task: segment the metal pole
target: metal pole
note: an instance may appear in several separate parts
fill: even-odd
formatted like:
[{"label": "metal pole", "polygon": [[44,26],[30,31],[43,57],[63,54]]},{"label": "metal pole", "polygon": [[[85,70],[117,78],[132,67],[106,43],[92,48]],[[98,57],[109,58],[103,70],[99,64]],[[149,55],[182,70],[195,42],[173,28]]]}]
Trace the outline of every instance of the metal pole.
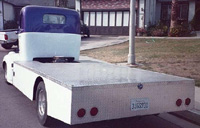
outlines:
[{"label": "metal pole", "polygon": [[130,0],[130,18],[129,33],[129,49],[128,60],[128,64],[130,64],[134,65],[135,63],[135,0]]}]

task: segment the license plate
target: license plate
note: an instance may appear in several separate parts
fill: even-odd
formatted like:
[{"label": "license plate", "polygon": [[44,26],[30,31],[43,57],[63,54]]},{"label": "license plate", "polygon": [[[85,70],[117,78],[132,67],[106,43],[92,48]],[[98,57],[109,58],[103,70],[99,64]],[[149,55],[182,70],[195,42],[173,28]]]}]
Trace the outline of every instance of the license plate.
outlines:
[{"label": "license plate", "polygon": [[135,98],[137,99],[132,99],[131,102],[131,111],[146,110],[150,109],[149,108],[149,99],[147,98]]}]

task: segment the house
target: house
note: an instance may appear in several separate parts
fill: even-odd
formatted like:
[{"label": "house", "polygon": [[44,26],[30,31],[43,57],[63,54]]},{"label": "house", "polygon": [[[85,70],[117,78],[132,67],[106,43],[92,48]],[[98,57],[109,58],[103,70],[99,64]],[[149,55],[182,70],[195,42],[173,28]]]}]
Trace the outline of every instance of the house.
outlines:
[{"label": "house", "polygon": [[[66,7],[72,9],[76,9],[80,14],[81,19],[89,26],[90,32],[91,34],[106,35],[128,35],[129,31],[130,0],[68,0]],[[171,17],[170,18],[171,8],[171,0],[136,0],[136,28],[146,28],[151,25],[158,24],[156,23],[161,22],[169,26]],[[4,0],[0,0],[0,29],[4,28],[3,27],[3,16],[5,21],[11,20],[15,20],[17,21],[19,17],[19,13],[22,7],[26,5],[34,5],[51,6],[55,6],[57,1],[63,1],[61,0]],[[194,16],[196,9],[200,7],[200,0],[179,0],[179,22],[188,22],[192,20]],[[2,5],[2,1],[4,1],[3,3]]]},{"label": "house", "polygon": [[[89,26],[90,32],[91,34],[108,35],[128,35],[129,31],[130,0],[76,0],[76,10],[80,12],[81,16],[81,18],[84,22],[86,24]],[[158,22],[162,22],[169,26],[171,17],[171,4],[172,0],[136,0],[136,27],[139,28],[146,28],[151,25],[157,24]],[[192,20],[194,16],[195,12],[195,10],[200,4],[199,0],[179,0],[179,20],[184,22],[188,22]]]}]

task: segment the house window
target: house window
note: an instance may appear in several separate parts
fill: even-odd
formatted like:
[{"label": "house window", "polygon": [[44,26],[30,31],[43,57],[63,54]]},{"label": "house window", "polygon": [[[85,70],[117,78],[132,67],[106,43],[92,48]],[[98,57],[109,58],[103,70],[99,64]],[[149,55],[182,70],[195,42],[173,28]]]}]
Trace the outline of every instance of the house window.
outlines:
[{"label": "house window", "polygon": [[110,12],[110,21],[109,25],[111,26],[115,26],[115,15],[116,17],[115,12]]},{"label": "house window", "polygon": [[96,12],[96,26],[101,26],[102,22],[102,13],[100,12]]},{"label": "house window", "polygon": [[188,4],[182,4],[178,7],[180,8],[179,18],[182,20],[187,20],[188,18],[188,13],[189,9]]},{"label": "house window", "polygon": [[90,26],[95,26],[95,12],[90,12]]},{"label": "house window", "polygon": [[[182,2],[180,4],[179,2],[178,15],[178,19],[181,20],[188,20],[188,15],[189,7],[188,3]],[[161,10],[161,20],[165,21],[169,21],[171,18],[171,3],[162,3]]]},{"label": "house window", "polygon": [[170,20],[171,18],[171,5],[169,4],[165,4],[167,5],[162,5],[161,18],[163,20]]},{"label": "house window", "polygon": [[84,22],[88,27],[89,23],[89,12],[84,12]]},{"label": "house window", "polygon": [[103,12],[103,26],[108,26],[108,12]]},{"label": "house window", "polygon": [[128,27],[129,25],[129,11],[124,11],[123,14],[124,12],[123,16],[124,14],[123,22],[123,26],[124,26]]}]

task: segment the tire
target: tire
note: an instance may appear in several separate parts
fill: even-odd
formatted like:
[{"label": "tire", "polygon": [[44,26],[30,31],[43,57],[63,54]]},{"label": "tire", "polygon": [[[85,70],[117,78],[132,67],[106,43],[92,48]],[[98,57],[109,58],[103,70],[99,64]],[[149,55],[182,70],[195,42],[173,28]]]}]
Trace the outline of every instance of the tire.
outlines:
[{"label": "tire", "polygon": [[44,126],[48,126],[48,123],[49,125],[51,119],[47,114],[47,106],[48,108],[47,103],[47,99],[45,85],[43,81],[39,83],[37,89],[36,94],[36,98],[37,114],[38,119],[40,123],[40,124]]},{"label": "tire", "polygon": [[90,36],[90,31],[88,30],[87,35],[88,39]]},{"label": "tire", "polygon": [[11,85],[7,80],[7,65],[4,61],[3,65],[4,75],[4,77],[6,84]]},{"label": "tire", "polygon": [[11,49],[13,45],[14,44],[1,44],[1,46],[5,49]]},{"label": "tire", "polygon": [[7,65],[4,61],[3,65],[4,73],[4,77],[6,81],[7,79]]}]

